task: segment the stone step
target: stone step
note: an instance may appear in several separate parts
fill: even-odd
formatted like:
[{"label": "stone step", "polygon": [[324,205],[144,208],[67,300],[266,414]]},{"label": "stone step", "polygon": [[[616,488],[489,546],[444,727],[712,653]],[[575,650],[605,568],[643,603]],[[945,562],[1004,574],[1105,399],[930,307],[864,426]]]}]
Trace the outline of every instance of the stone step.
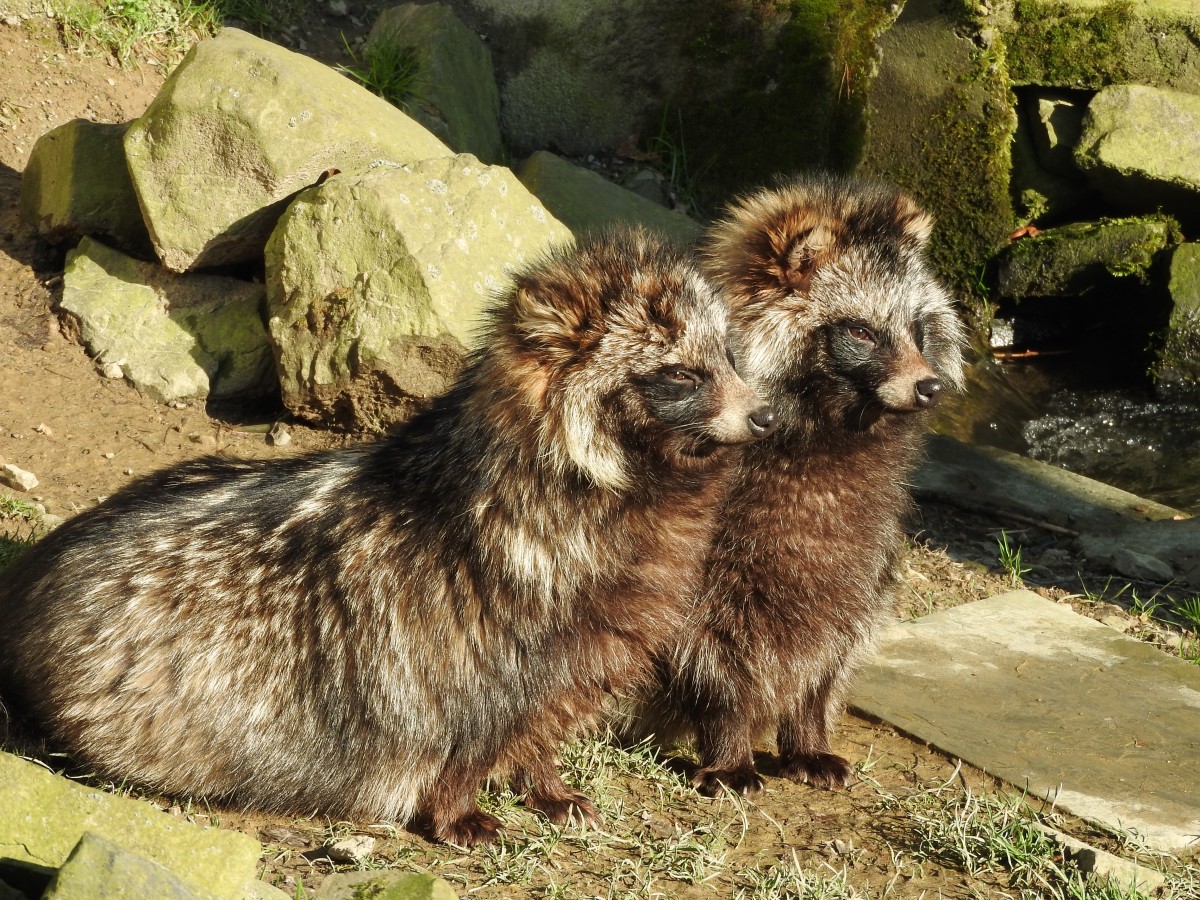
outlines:
[{"label": "stone step", "polygon": [[1170,852],[1186,849],[1200,833],[1200,666],[1191,665],[1062,606],[1021,589],[892,626],[884,634],[876,660],[863,670],[850,700],[853,707],[1079,817],[1138,833],[1150,846]]}]

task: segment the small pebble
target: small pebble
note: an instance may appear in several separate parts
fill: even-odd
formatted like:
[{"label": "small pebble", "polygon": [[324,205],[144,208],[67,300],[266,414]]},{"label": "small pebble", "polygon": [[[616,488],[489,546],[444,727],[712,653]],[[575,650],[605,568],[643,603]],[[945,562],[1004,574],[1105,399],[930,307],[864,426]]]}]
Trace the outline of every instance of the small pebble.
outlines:
[{"label": "small pebble", "polygon": [[30,491],[38,485],[39,481],[35,475],[13,464],[5,464],[0,470],[0,482],[14,489],[24,492]]},{"label": "small pebble", "polygon": [[51,428],[44,423],[40,423],[34,430],[38,433],[42,434],[46,436],[52,436],[53,432]]},{"label": "small pebble", "polygon": [[346,863],[359,863],[368,859],[374,850],[376,842],[375,838],[365,835],[353,835],[325,847],[326,852],[332,861]]},{"label": "small pebble", "polygon": [[276,422],[267,435],[267,441],[274,446],[285,447],[291,444],[292,438],[286,426],[282,423]]},{"label": "small pebble", "polygon": [[114,458],[114,453],[112,452],[106,452],[102,454],[105,459],[110,459],[110,460]]}]

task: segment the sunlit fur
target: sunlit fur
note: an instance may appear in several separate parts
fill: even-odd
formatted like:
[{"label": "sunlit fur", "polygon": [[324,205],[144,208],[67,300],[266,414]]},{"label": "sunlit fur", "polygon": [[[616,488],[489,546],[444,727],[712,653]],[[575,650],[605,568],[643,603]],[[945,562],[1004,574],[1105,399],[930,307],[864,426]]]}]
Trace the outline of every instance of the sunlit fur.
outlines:
[{"label": "sunlit fur", "polygon": [[[0,577],[0,684],[7,704],[59,747],[98,772],[163,790],[300,813],[402,821],[421,816],[436,837],[467,845],[491,839],[500,823],[475,807],[475,793],[488,777],[509,778],[551,819],[596,816],[590,802],[565,788],[555,771],[558,743],[592,724],[607,693],[644,674],[654,654],[680,629],[725,488],[763,404],[731,367],[725,305],[683,257],[638,231],[558,252],[522,273],[489,322],[484,341],[451,393],[390,438],[349,449],[273,461],[200,460],[140,480],[49,535]],[[705,375],[687,396],[651,396],[650,387],[677,366]]]},{"label": "sunlit fur", "polygon": [[890,187],[813,175],[746,197],[712,228],[704,245],[706,268],[726,291],[743,342],[746,377],[781,414],[780,432],[748,450],[722,514],[693,620],[659,662],[657,686],[646,694],[634,727],[666,737],[696,736],[702,762],[695,783],[705,793],[760,788],[751,748],[763,736],[777,738],[782,775],[824,785],[842,784],[849,775],[848,761],[831,753],[827,732],[842,711],[846,690],[886,613],[909,495],[905,480],[919,455],[925,408],[963,381],[963,330],[945,290],[935,280],[922,253],[933,223],[912,201]]}]

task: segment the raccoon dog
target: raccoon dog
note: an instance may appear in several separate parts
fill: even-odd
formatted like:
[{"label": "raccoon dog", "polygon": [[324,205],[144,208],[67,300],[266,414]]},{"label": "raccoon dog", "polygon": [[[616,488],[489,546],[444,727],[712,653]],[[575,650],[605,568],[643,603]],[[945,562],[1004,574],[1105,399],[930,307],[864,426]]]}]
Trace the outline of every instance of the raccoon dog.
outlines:
[{"label": "raccoon dog", "polygon": [[744,345],[746,376],[780,415],[781,427],[772,439],[748,448],[721,515],[693,619],[658,664],[657,685],[646,694],[636,728],[665,738],[695,736],[702,763],[694,782],[702,793],[757,791],[762,785],[752,757],[752,742],[775,731],[783,776],[824,786],[845,784],[850,770],[847,760],[831,752],[827,733],[840,713],[850,681],[886,610],[909,497],[904,481],[919,456],[924,413],[963,381],[963,330],[945,290],[934,280],[923,254],[932,220],[903,194],[882,185],[812,175],[742,199],[711,229],[702,251],[708,271],[724,289]]},{"label": "raccoon dog", "polygon": [[205,459],[144,479],[53,532],[4,573],[0,593],[0,685],[43,735],[98,771],[168,792],[227,798],[252,806],[346,817],[422,819],[439,839],[467,846],[492,839],[500,822],[476,807],[475,792],[490,775],[520,783],[528,804],[558,821],[596,814],[586,798],[567,789],[555,771],[558,743],[594,721],[606,693],[641,675],[683,619],[740,446],[773,430],[773,414],[732,369],[725,304],[683,257],[635,231],[556,253],[522,273],[490,322],[485,343],[448,395],[387,440],[269,463]]}]

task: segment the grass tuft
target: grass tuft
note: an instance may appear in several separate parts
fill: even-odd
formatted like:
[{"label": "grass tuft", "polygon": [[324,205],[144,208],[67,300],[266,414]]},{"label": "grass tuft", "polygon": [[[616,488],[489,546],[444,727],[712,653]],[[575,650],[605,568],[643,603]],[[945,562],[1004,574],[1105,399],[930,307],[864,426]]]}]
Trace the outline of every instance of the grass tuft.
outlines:
[{"label": "grass tuft", "polygon": [[156,65],[176,62],[194,42],[214,34],[220,27],[219,11],[208,3],[185,0],[51,0],[67,48],[79,53],[105,53],[114,55],[123,67],[141,59]]},{"label": "grass tuft", "polygon": [[805,871],[801,866],[793,850],[792,860],[782,860],[775,865],[750,867],[739,873],[742,884],[733,895],[736,900],[864,900],[864,896],[849,885],[845,868],[839,870],[829,869],[828,873],[813,873]]},{"label": "grass tuft", "polygon": [[1029,567],[1022,565],[1022,546],[1011,543],[1006,531],[1001,530],[998,542],[998,557],[1001,565],[1008,577],[1012,587],[1017,588],[1022,586],[1024,575],[1030,571]]},{"label": "grass tuft", "polygon": [[351,61],[349,65],[338,66],[338,71],[356,80],[369,90],[401,109],[408,110],[410,101],[415,97],[419,76],[419,64],[413,48],[401,46],[390,40],[380,40],[368,43],[357,53],[343,35],[343,43]]}]

